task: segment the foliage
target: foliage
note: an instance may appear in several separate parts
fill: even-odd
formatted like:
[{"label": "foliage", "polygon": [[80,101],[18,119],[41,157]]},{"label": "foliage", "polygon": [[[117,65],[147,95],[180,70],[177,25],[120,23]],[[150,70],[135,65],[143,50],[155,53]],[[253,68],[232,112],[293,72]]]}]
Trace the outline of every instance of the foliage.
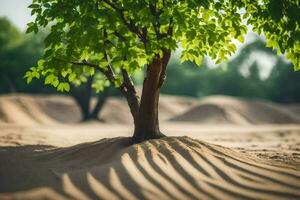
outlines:
[{"label": "foliage", "polygon": [[1,26],[0,33],[0,51],[3,51],[7,49],[11,48],[20,42],[21,37],[21,33],[5,18],[0,17],[0,28]]},{"label": "foliage", "polygon": [[267,88],[268,99],[272,100],[273,101],[284,103],[299,103],[300,101],[300,95],[299,91],[300,89],[300,85],[295,83],[297,83],[300,81],[300,71],[295,72],[292,70],[291,63],[288,63],[282,60],[283,59],[278,59],[276,64],[272,71],[272,72],[268,80],[267,79],[268,84],[266,90]]},{"label": "foliage", "polygon": [[41,33],[35,37],[27,36],[22,33],[15,27],[5,18],[0,18],[0,93],[15,92],[47,92],[52,90],[43,87],[40,81],[35,81],[34,84],[28,85],[24,84],[23,77],[28,68],[24,66],[33,66],[42,55],[42,51],[43,47],[42,42],[44,38],[43,33]]},{"label": "foliage", "polygon": [[273,48],[277,50],[278,54],[286,54],[286,58],[292,61],[295,70],[300,70],[300,4],[300,0],[268,0],[264,1],[256,0],[240,0],[239,4],[244,4],[246,13],[244,16],[249,24],[253,25],[253,30],[259,33],[263,33],[265,35],[267,42],[267,46]]},{"label": "foliage", "polygon": [[165,50],[174,50],[180,45],[183,49],[181,57],[181,61],[192,61],[200,65],[203,56],[208,55],[218,63],[225,60],[237,49],[232,40],[237,39],[242,42],[247,29],[246,23],[254,26],[254,30],[265,34],[269,45],[275,48],[281,53],[287,53],[287,57],[293,61],[295,69],[299,69],[299,19],[299,1],[282,1],[279,14],[277,12],[278,5],[275,0],[260,1],[240,0],[236,1],[230,0],[211,1],[207,0],[187,0],[183,1],[165,0],[120,0],[116,1],[108,0],[93,0],[89,1],[77,0],[33,0],[33,3],[29,6],[36,17],[35,21],[28,24],[27,32],[38,32],[39,27],[51,26],[51,32],[45,41],[45,53],[42,61],[38,65],[27,72],[26,76],[29,83],[32,78],[49,77],[47,82],[61,90],[68,90],[68,82],[79,81],[82,73],[94,74],[94,68],[105,73],[107,79],[117,87],[121,87],[123,80],[121,73],[123,68],[130,74],[148,64],[157,56],[161,57]]},{"label": "foliage", "polygon": [[219,1],[215,2],[191,0],[182,1],[164,0],[134,0],[128,1],[94,0],[90,1],[74,0],[65,0],[61,1],[53,0],[34,0],[30,7],[36,18],[35,22],[29,23],[27,32],[37,32],[39,28],[47,26],[50,21],[51,32],[45,41],[46,48],[43,60],[39,62],[37,67],[31,69],[26,75],[29,82],[34,78],[52,76],[50,84],[63,90],[68,90],[67,83],[78,79],[81,74],[87,72],[92,75],[95,69],[102,71],[105,75],[112,68],[115,74],[113,78],[108,78],[117,88],[122,85],[123,79],[121,72],[123,68],[130,74],[152,62],[154,57],[161,56],[166,51],[173,51],[180,45],[183,49],[181,57],[182,61],[191,61],[200,64],[203,57],[207,55],[219,62],[224,60],[237,49],[233,42],[234,37],[243,42],[243,36],[247,30],[239,12],[239,6],[244,7],[244,5],[237,4],[233,1]]}]

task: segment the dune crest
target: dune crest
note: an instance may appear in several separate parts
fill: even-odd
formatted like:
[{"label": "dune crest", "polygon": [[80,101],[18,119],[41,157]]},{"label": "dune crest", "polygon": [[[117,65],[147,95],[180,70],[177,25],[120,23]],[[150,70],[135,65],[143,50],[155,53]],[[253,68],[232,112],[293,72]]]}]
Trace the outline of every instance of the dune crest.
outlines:
[{"label": "dune crest", "polygon": [[50,117],[44,112],[42,110],[36,103],[34,99],[34,98],[29,97],[25,96],[20,96],[16,95],[18,96],[7,96],[1,97],[0,102],[0,118],[2,122],[4,122],[14,124],[30,126],[35,126],[39,124],[49,125],[53,125],[57,124],[55,120]]},{"label": "dune crest", "polygon": [[[0,198],[12,198],[21,199],[27,196],[33,199],[39,199],[44,196],[35,188],[34,193],[30,192],[34,187],[40,186],[42,190],[46,191],[60,198],[73,199],[197,199],[300,199],[300,168],[270,161],[267,162],[256,157],[227,148],[192,139],[187,137],[170,137],[165,139],[147,141],[139,144],[131,144],[130,138],[120,138],[104,139],[96,142],[86,143],[65,148],[61,148],[36,152],[22,152],[22,148],[16,155],[20,155],[19,166],[14,165],[1,177],[8,181],[11,173],[15,173],[15,167],[27,167],[29,162],[34,169],[28,170],[27,175],[31,181],[25,187],[20,181],[6,183],[6,189],[2,188]],[[3,149],[0,154],[3,162],[5,155]]]},{"label": "dune crest", "polygon": [[[227,96],[213,96],[205,98],[199,101],[198,100],[181,97],[175,97],[164,95],[160,99],[159,109],[161,111],[159,116],[161,121],[181,122],[188,122],[206,124],[221,124],[244,125],[271,124],[300,124],[300,105],[282,105],[260,100],[244,100]],[[80,122],[80,110],[74,101],[71,97],[54,95],[36,96],[30,96],[29,95],[14,95],[0,96],[0,124],[6,123],[20,125],[32,126],[41,125],[72,124]],[[104,123],[111,124],[123,124],[125,125],[133,123],[127,103],[122,99],[111,97],[105,104],[100,116]]]},{"label": "dune crest", "polygon": [[298,106],[294,105],[293,107],[284,106],[274,103],[268,101],[256,100],[244,100],[232,97],[226,96],[212,96],[203,99],[197,104],[184,113],[175,117],[171,118],[170,121],[193,122],[208,124],[216,123],[221,124],[234,124],[238,125],[257,124],[296,124],[300,123],[300,116],[298,111],[297,113]]},{"label": "dune crest", "polygon": [[[80,110],[73,99],[69,96],[57,95],[36,95],[15,94],[11,95],[0,95],[0,124],[6,123],[11,124],[29,126],[63,124],[72,124],[80,122],[81,118]],[[120,98],[112,97],[108,99],[100,113],[100,117],[104,123],[113,124],[132,124],[133,122],[128,106],[125,100]],[[165,121],[185,111],[192,105],[195,100],[183,97],[163,96],[161,99],[159,108],[160,110],[160,120]],[[93,100],[92,105],[96,103],[96,99]]]}]

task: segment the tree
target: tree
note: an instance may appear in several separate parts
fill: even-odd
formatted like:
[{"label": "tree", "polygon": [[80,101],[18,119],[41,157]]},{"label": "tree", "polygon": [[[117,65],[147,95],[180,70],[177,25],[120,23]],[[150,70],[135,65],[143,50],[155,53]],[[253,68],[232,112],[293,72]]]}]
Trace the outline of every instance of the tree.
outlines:
[{"label": "tree", "polygon": [[[172,51],[180,45],[182,49],[181,61],[192,61],[200,65],[203,56],[207,55],[219,62],[226,60],[236,49],[233,39],[243,41],[243,37],[247,30],[246,23],[253,25],[256,31],[264,33],[270,45],[282,53],[286,52],[288,57],[293,61],[296,69],[300,69],[299,58],[299,0],[282,1],[279,12],[276,0],[263,1],[257,0],[221,0],[217,1],[203,0],[136,0],[93,0],[89,1],[75,0],[33,0],[33,4],[29,6],[36,17],[35,21],[28,24],[27,32],[38,32],[39,27],[51,26],[51,32],[45,41],[45,53],[43,59],[39,61],[37,67],[32,68],[26,74],[28,81],[45,76],[49,83],[56,87],[59,91],[69,90],[70,86],[68,82],[72,82],[83,73],[94,74],[96,70],[102,73],[106,79],[120,91],[127,100],[134,120],[135,129],[133,139],[137,142],[149,139],[159,138],[163,136],[159,129],[158,114],[158,106],[160,89],[166,77],[166,70]],[[136,71],[144,67],[147,67],[141,98],[138,98],[131,76]]]},{"label": "tree", "polygon": [[[30,85],[24,85],[23,75],[29,69],[24,66],[34,65],[41,57],[43,49],[43,41],[46,34],[43,32],[35,37],[23,35],[10,21],[5,18],[0,18],[0,89],[0,93],[30,92],[31,93],[55,93],[55,89],[42,87],[43,85],[41,81],[38,81]],[[94,94],[91,89],[93,84],[96,84],[103,81],[100,74],[98,73],[92,76],[86,76],[82,75],[80,78],[83,83],[79,86],[75,81],[71,86],[71,94],[81,111],[83,121],[92,120],[98,120],[98,117],[101,110],[110,93],[110,89],[97,88],[103,92],[97,95]],[[94,96],[96,96],[96,105],[91,109],[91,103]]]},{"label": "tree", "polygon": [[94,96],[92,88],[93,84],[98,81],[102,81],[101,80],[97,80],[97,74],[95,75],[86,77],[82,77],[87,80],[86,81],[85,83],[80,85],[72,84],[71,83],[71,88],[70,92],[75,101],[79,107],[81,112],[82,120],[83,121],[96,120],[100,120],[99,117],[100,112],[102,109],[106,101],[111,94],[111,88],[102,88],[103,91],[97,94],[96,97],[96,103],[92,108],[92,101]]},{"label": "tree", "polygon": [[291,63],[286,62],[281,59],[277,59],[277,61],[274,67],[268,80],[267,80],[269,84],[269,93],[268,95],[269,99],[282,103],[299,103],[300,101],[300,95],[299,91],[300,89],[300,85],[296,83],[300,82],[300,71],[295,72],[292,70],[292,66]]},{"label": "tree", "polygon": [[26,35],[20,32],[10,21],[5,18],[0,18],[0,93],[23,92],[45,92],[56,91],[51,88],[46,90],[41,81],[37,81],[33,84],[29,85],[24,84],[23,78],[24,74],[28,69],[26,66],[34,65],[42,56],[43,48],[42,44],[44,39],[44,34],[40,32],[37,36],[33,37],[30,35]]},{"label": "tree", "polygon": [[11,91],[13,92],[15,89],[15,85],[12,80],[11,78],[12,74],[8,72],[5,72],[4,69],[5,67],[10,66],[11,69],[13,64],[14,66],[15,64],[16,63],[12,63],[6,58],[8,58],[15,54],[15,49],[19,46],[21,39],[21,35],[19,31],[13,26],[11,24],[6,18],[0,18],[0,60],[1,58],[0,65],[0,71],[2,83],[1,85],[5,86],[6,90]]},{"label": "tree", "polygon": [[0,17],[0,28],[1,26],[0,33],[0,51],[3,51],[17,45],[20,42],[21,38],[21,34],[17,28],[12,25],[6,18]]}]

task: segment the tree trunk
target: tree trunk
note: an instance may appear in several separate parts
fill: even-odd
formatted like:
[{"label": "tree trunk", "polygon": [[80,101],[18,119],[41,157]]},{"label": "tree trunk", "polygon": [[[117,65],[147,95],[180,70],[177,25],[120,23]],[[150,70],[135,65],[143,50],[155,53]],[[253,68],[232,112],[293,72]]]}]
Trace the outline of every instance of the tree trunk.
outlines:
[{"label": "tree trunk", "polygon": [[2,77],[6,82],[9,90],[9,93],[15,93],[17,92],[16,87],[14,83],[10,77],[11,77],[10,73],[5,74],[7,75],[3,74]]},{"label": "tree trunk", "polygon": [[99,120],[99,114],[103,107],[105,103],[109,96],[111,88],[105,88],[103,92],[99,93],[98,97],[97,102],[94,108],[90,114],[90,119]]},{"label": "tree trunk", "polygon": [[135,125],[135,129],[133,139],[135,142],[139,142],[150,139],[155,139],[160,138],[164,136],[161,132],[159,126],[158,113],[158,109],[159,97],[160,89],[165,78],[165,73],[166,67],[170,57],[170,52],[166,52],[162,58],[156,57],[151,64],[148,65],[147,71],[147,75],[144,81],[140,105],[138,115],[136,119]]},{"label": "tree trunk", "polygon": [[80,90],[75,92],[77,93],[75,95],[73,91],[72,94],[80,110],[81,114],[81,119],[82,121],[86,121],[90,119],[90,97]]},{"label": "tree trunk", "polygon": [[85,83],[84,87],[80,87],[76,88],[76,87],[72,85],[71,88],[71,94],[75,100],[80,109],[81,113],[81,117],[82,121],[85,121],[90,120],[90,103],[92,92],[92,88],[91,86],[93,81],[93,77],[89,77],[87,81],[87,83]]}]

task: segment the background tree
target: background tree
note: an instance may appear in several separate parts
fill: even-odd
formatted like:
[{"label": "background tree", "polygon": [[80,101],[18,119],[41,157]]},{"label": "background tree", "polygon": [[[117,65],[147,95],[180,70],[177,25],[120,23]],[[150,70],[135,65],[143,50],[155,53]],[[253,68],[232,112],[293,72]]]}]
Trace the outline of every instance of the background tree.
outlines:
[{"label": "background tree", "polygon": [[300,85],[296,83],[300,82],[300,71],[294,72],[292,69],[292,64],[287,62],[282,59],[278,59],[275,66],[272,71],[268,80],[267,79],[268,85],[268,89],[267,91],[268,95],[268,99],[282,103],[299,103],[300,101]]},{"label": "background tree", "polygon": [[[97,120],[101,120],[101,118],[99,118],[100,113],[103,107],[109,96],[113,95],[113,93],[115,93],[111,87],[107,87],[107,88],[102,87],[103,83],[102,84],[103,79],[101,79],[101,75],[98,73],[94,74],[96,75],[90,76],[83,76],[82,79],[84,79],[85,83],[83,84],[76,84],[76,82],[72,84],[71,83],[71,88],[70,92],[75,101],[79,107],[81,112],[82,120],[82,121]],[[95,94],[93,87],[95,84],[99,84],[100,86],[98,93]],[[93,106],[93,100],[95,96],[96,98],[96,102]]]},{"label": "background tree", "polygon": [[43,87],[42,81],[35,81],[33,84],[29,85],[24,84],[24,80],[23,77],[29,66],[35,65],[37,61],[41,58],[43,50],[43,45],[44,34],[40,33],[33,38],[31,34],[27,36],[22,33],[5,18],[0,18],[0,93],[25,92],[33,93],[34,92],[39,93],[56,92],[51,88],[47,88]]},{"label": "background tree", "polygon": [[[282,6],[280,12],[283,20],[274,17],[274,1],[254,1],[246,0],[230,1],[188,0],[184,1],[162,0],[119,0],[115,1],[109,0],[96,0],[90,1],[72,0],[34,0],[31,6],[32,14],[36,15],[36,20],[28,25],[28,32],[38,32],[39,26],[47,26],[50,21],[51,32],[45,41],[46,49],[43,60],[40,60],[37,67],[31,69],[26,75],[29,83],[32,78],[38,78],[42,75],[48,79],[48,84],[52,84],[60,91],[69,91],[70,87],[68,82],[72,82],[84,73],[94,74],[96,70],[102,73],[111,84],[118,88],[126,98],[134,120],[135,128],[133,139],[139,141],[162,137],[159,127],[158,116],[158,106],[160,89],[166,77],[166,69],[172,52],[180,44],[183,50],[181,56],[182,61],[190,61],[200,64],[203,56],[208,55],[218,63],[228,58],[229,55],[235,51],[236,47],[232,41],[236,38],[243,42],[243,36],[248,30],[242,20],[242,16],[247,23],[255,26],[256,30],[264,33],[270,46],[279,49],[282,53],[286,51],[289,58],[293,61],[295,68],[299,69],[299,37],[296,37],[299,29],[299,22],[297,12],[290,13],[288,7],[299,12],[299,1],[288,1]],[[138,98],[131,76],[135,71],[145,66],[147,68],[142,91],[141,99]],[[290,22],[293,26],[285,27]]]},{"label": "background tree", "polygon": [[[292,64],[286,61],[281,57],[276,55],[276,51],[268,48],[263,40],[257,37],[254,41],[246,45],[240,49],[237,55],[227,62],[217,66],[213,65],[209,67],[206,58],[200,66],[190,62],[179,63],[177,59],[173,58],[173,61],[169,65],[167,70],[168,76],[168,80],[162,89],[163,93],[175,95],[185,95],[195,97],[204,97],[210,95],[226,95],[255,99],[266,99],[282,103],[299,103],[300,99],[297,90],[299,89],[296,81],[300,80],[300,71],[294,72],[292,68]],[[270,75],[266,77],[262,77],[262,71],[265,67],[262,63],[258,63],[262,56],[266,56],[264,59],[270,58],[274,63]],[[241,73],[241,71],[247,72],[249,73]],[[254,55],[259,55],[258,57]]]}]

